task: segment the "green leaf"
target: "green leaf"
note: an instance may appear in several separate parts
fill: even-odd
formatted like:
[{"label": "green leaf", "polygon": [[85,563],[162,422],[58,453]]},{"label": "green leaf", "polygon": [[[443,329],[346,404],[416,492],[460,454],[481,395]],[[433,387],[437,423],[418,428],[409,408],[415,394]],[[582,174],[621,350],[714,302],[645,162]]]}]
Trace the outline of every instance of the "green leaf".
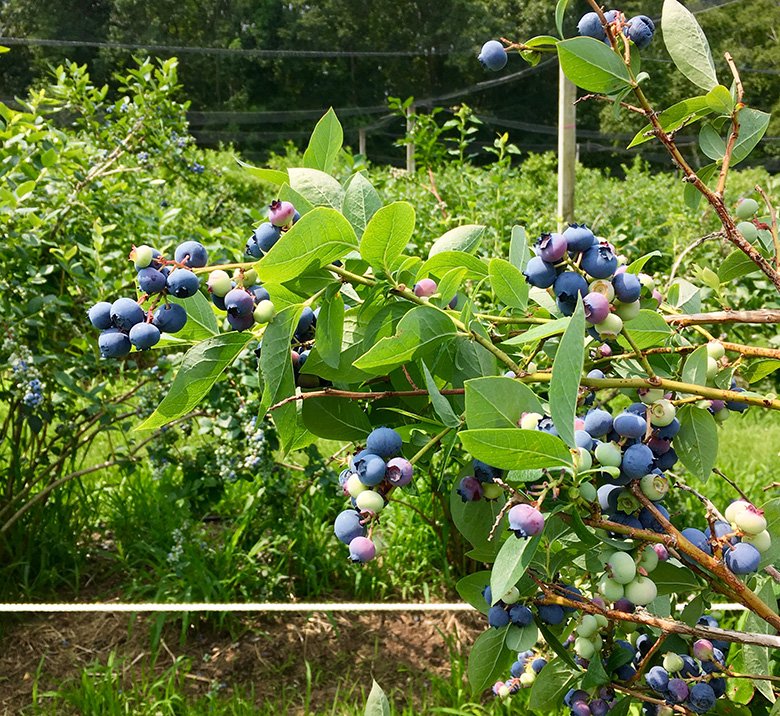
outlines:
[{"label": "green leaf", "polygon": [[728,89],[722,85],[718,85],[707,93],[706,98],[708,105],[713,111],[722,116],[730,116],[734,107],[734,100]]},{"label": "green leaf", "polygon": [[[688,182],[684,188],[684,200],[686,205],[693,210],[697,209],[702,197],[701,193],[692,183]],[[719,164],[713,163],[703,167],[696,172],[697,175],[704,184],[708,184],[714,175],[717,173]]]},{"label": "green leaf", "polygon": [[560,37],[564,39],[563,26],[563,22],[568,0],[557,0],[555,10],[555,18],[556,28]]},{"label": "green leaf", "polygon": [[595,686],[599,686],[606,683],[610,680],[606,672],[602,663],[601,658],[594,658],[596,659],[591,659],[586,673],[581,684],[581,688],[585,690],[590,689]]},{"label": "green leaf", "polygon": [[340,291],[329,297],[322,303],[317,323],[317,348],[320,356],[331,368],[338,368],[341,360],[341,348],[343,332],[345,307]]},{"label": "green leaf", "polygon": [[759,270],[757,266],[743,251],[736,249],[727,256],[718,269],[718,274],[721,284],[732,281]]},{"label": "green leaf", "polygon": [[429,258],[441,253],[452,251],[459,251],[471,254],[476,251],[480,243],[486,226],[480,225],[462,225],[447,232],[434,242],[429,251]]},{"label": "green leaf", "polygon": [[[450,493],[450,509],[454,526],[474,548],[485,552],[485,561],[493,561],[500,545],[498,539],[488,540],[492,528],[506,500],[502,497],[494,501],[481,500],[477,502],[464,502],[457,492],[459,482],[455,480]],[[505,515],[496,533],[500,535],[506,520]]]},{"label": "green leaf", "polygon": [[758,359],[752,361],[746,365],[744,363],[740,368],[740,373],[747,382],[751,384],[759,381],[769,375],[780,367],[780,361],[775,359]]},{"label": "green leaf", "polygon": [[679,618],[684,623],[690,626],[696,625],[699,619],[704,612],[705,604],[701,595],[696,595],[684,608]]},{"label": "green leaf", "polygon": [[468,270],[464,268],[454,268],[446,273],[438,285],[438,292],[441,298],[438,303],[439,306],[446,307],[452,299],[457,293],[464,281]]},{"label": "green leaf", "polygon": [[686,358],[681,375],[682,382],[690,383],[702,386],[706,385],[706,378],[708,359],[708,354],[706,345],[702,345],[695,350]]},{"label": "green leaf", "polygon": [[466,381],[465,386],[465,409],[468,426],[471,430],[483,428],[516,428],[524,412],[544,413],[541,403],[533,391],[523,383],[508,377],[487,376]]},{"label": "green leaf", "polygon": [[447,398],[440,393],[435,383],[434,379],[425,363],[421,361],[421,366],[425,379],[427,388],[433,408],[436,414],[446,427],[458,427],[460,424],[460,420],[453,410]]},{"label": "green leaf", "polygon": [[218,322],[210,301],[199,291],[191,297],[186,299],[178,299],[169,295],[167,299],[169,303],[174,303],[184,306],[187,312],[187,321],[183,329],[174,334],[164,334],[157,346],[162,347],[184,343],[196,343],[207,339],[219,334],[220,330]]},{"label": "green leaf", "polygon": [[505,470],[563,467],[572,467],[572,458],[570,451],[560,438],[544,432],[532,430],[522,430],[518,428],[465,430],[459,433],[464,449],[474,457],[495,466]]},{"label": "green leaf", "polygon": [[527,241],[526,233],[524,227],[518,226],[513,226],[511,234],[509,256],[510,263],[522,273],[525,269],[528,262],[533,255]]},{"label": "green leaf", "polygon": [[733,166],[745,159],[755,147],[764,135],[768,127],[770,119],[770,115],[762,111],[750,108],[745,108],[740,111],[738,116],[740,127],[739,134],[732,153],[731,166]]},{"label": "green leaf", "polygon": [[305,399],[303,403],[302,417],[305,425],[314,435],[322,438],[346,441],[350,440],[363,441],[371,431],[372,427],[366,415],[357,402],[322,396]]},{"label": "green leaf", "polygon": [[383,691],[376,681],[372,679],[372,688],[366,703],[364,716],[390,716],[391,712],[390,706],[387,698]]},{"label": "green leaf", "polygon": [[[639,316],[625,326],[640,349],[663,345],[665,341],[671,334],[671,329],[661,315],[655,311],[644,309],[639,312]],[[630,344],[621,336],[619,341],[627,350],[631,350]]]},{"label": "green leaf", "polygon": [[529,287],[522,273],[509,262],[500,258],[492,258],[489,264],[489,276],[492,287],[499,300],[509,307],[524,311],[527,305]]},{"label": "green leaf", "polygon": [[697,86],[709,92],[719,84],[711,52],[707,39],[693,14],[676,0],[664,0],[662,11],[662,28],[664,43],[673,62],[683,75]]},{"label": "green leaf", "polygon": [[[697,96],[682,101],[662,111],[658,117],[659,124],[664,131],[669,132],[675,130],[683,124],[687,125],[709,114],[713,111],[709,105],[706,96]],[[646,135],[653,130],[653,125],[648,123],[636,134],[627,148],[631,148],[650,140],[655,135]]]},{"label": "green leaf", "polygon": [[366,371],[388,371],[398,367],[409,361],[426,355],[447,340],[453,337],[456,331],[451,319],[439,310],[429,306],[418,306],[405,314],[398,323],[395,335],[382,339],[353,364],[359,369]]},{"label": "green leaf", "polygon": [[510,535],[502,545],[497,555],[491,574],[491,592],[494,604],[514,586],[525,573],[537,549],[541,539],[541,535],[528,539],[520,538]]},{"label": "green leaf", "polygon": [[659,257],[663,255],[661,252],[656,250],[644,255],[633,262],[625,269],[627,273],[639,274],[650,259],[654,257]]},{"label": "green leaf", "polygon": [[670,288],[667,296],[667,300],[671,305],[685,313],[696,313],[700,311],[701,305],[700,290],[698,287],[684,279],[675,279]]},{"label": "green leaf", "polygon": [[627,68],[617,53],[600,41],[590,37],[576,37],[559,42],[557,46],[560,65],[565,75],[576,85],[590,92],[605,94],[612,94],[630,85],[631,81]]},{"label": "green leaf", "polygon": [[717,427],[713,416],[705,409],[699,408],[688,404],[680,407],[677,412],[677,416],[681,424],[680,430],[675,437],[675,449],[680,460],[686,468],[703,482],[707,481],[714,466],[718,447],[718,438]]},{"label": "green leaf", "polygon": [[551,416],[560,437],[570,448],[577,449],[574,434],[574,420],[576,415],[578,392],[583,369],[585,321],[583,302],[578,298],[576,309],[570,319],[570,323],[561,339],[553,364],[549,395]]},{"label": "green leaf", "polygon": [[265,256],[254,265],[261,282],[286,282],[306,272],[320,268],[352,251],[357,249],[357,240],[351,225],[340,213],[332,209],[319,207],[306,214],[287,231],[281,237]]},{"label": "green leaf", "polygon": [[136,430],[148,430],[158,428],[186,414],[196,407],[201,400],[209,391],[217,379],[254,337],[251,333],[231,332],[215,336],[195,345],[187,352],[171,385],[158,407]]},{"label": "green leaf", "polygon": [[503,347],[510,346],[526,345],[551,336],[564,333],[568,327],[570,322],[570,317],[563,317],[546,323],[534,326],[527,331],[517,336],[508,339],[499,344]]},{"label": "green leaf", "polygon": [[454,268],[467,268],[467,279],[478,281],[488,277],[488,265],[478,258],[461,251],[449,251],[439,253],[425,261],[419,269],[417,276],[418,280],[432,275],[441,277]]},{"label": "green leaf", "polygon": [[[747,644],[742,644],[746,673],[766,676],[771,674],[769,654],[766,647]],[[759,583],[754,589],[758,597],[776,611],[776,600],[771,578],[762,574],[758,579]],[[745,630],[750,632],[764,634],[774,633],[774,629],[763,619],[754,613],[749,612],[745,621]],[[776,698],[769,682],[764,680],[754,679],[753,682],[757,690],[772,703],[776,702]]]},{"label": "green leaf", "polygon": [[780,558],[780,498],[776,498],[767,502],[761,506],[767,523],[767,530],[772,538],[771,545],[767,551],[763,553],[759,569],[763,569],[766,565],[774,565]]},{"label": "green leaf", "polygon": [[243,167],[251,174],[264,181],[281,186],[282,185],[289,182],[289,177],[287,171],[281,171],[256,167],[244,162],[236,157],[236,160],[239,165]]},{"label": "green leaf", "polygon": [[528,707],[532,712],[560,712],[563,702],[563,698],[575,676],[572,672],[572,666],[560,657],[548,663],[542,671],[543,676],[538,677],[534,682],[530,692]]},{"label": "green leaf", "polygon": [[509,668],[515,657],[506,647],[507,628],[500,629],[490,628],[479,636],[471,650],[468,661],[468,677],[473,695],[480,694],[494,683]]},{"label": "green leaf", "polygon": [[658,595],[666,595],[671,593],[684,594],[694,592],[700,589],[700,583],[694,574],[690,569],[677,566],[667,561],[668,562],[660,562],[656,568],[652,573],[652,578],[658,590]]},{"label": "green leaf", "polygon": [[577,535],[580,540],[586,547],[591,548],[597,547],[601,544],[601,540],[585,525],[576,507],[572,504],[572,509],[566,511],[571,514],[572,518],[571,526],[573,530]]},{"label": "green leaf", "polygon": [[303,196],[315,207],[329,207],[338,211],[342,210],[344,192],[338,181],[326,173],[316,169],[306,168],[288,168],[289,182],[292,188]]},{"label": "green leaf", "polygon": [[482,593],[486,587],[490,585],[490,578],[491,572],[487,570],[483,570],[468,575],[460,579],[456,585],[456,589],[461,598],[483,614],[487,615],[489,607]]},{"label": "green leaf", "polygon": [[343,138],[343,132],[342,127],[332,107],[331,107],[318,122],[313,131],[307,148],[304,153],[303,161],[305,167],[314,169],[329,173],[342,146]]},{"label": "green leaf", "polygon": [[415,211],[409,202],[394,202],[382,208],[378,209],[368,223],[360,243],[360,251],[362,258],[366,261],[377,271],[383,271],[387,273],[406,247],[413,233],[415,225]]},{"label": "green leaf", "polygon": [[292,395],[295,390],[292,362],[290,358],[290,344],[302,310],[301,305],[291,305],[279,311],[273,321],[266,327],[263,337],[263,343],[260,358],[260,369],[263,381],[261,412],[267,411],[269,407],[279,401]]},{"label": "green leaf", "polygon": [[346,187],[342,212],[353,227],[358,238],[362,237],[370,219],[382,206],[382,202],[376,190],[363,173],[359,172],[353,176]]},{"label": "green leaf", "polygon": [[701,128],[699,134],[699,144],[702,151],[707,157],[714,161],[722,160],[725,156],[726,152],[726,143],[711,124],[704,124]]},{"label": "green leaf", "polygon": [[277,197],[280,201],[288,201],[292,203],[297,211],[303,216],[315,208],[310,202],[292,188],[288,183],[284,183],[279,190]]},{"label": "green leaf", "polygon": [[509,649],[514,652],[520,652],[531,649],[535,646],[539,639],[539,633],[537,625],[532,623],[527,626],[520,628],[512,624],[508,628],[508,632],[506,640],[506,644]]}]

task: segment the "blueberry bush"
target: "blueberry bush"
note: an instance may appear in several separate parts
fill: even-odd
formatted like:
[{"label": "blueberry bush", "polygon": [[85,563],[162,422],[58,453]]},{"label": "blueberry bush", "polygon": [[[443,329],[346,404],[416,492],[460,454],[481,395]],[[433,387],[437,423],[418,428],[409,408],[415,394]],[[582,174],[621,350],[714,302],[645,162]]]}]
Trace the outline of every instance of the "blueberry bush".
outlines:
[{"label": "blueberry bush", "polygon": [[[766,131],[769,116],[747,106],[739,73],[727,54],[731,89],[720,83],[707,41],[693,15],[676,0],[665,0],[662,19],[666,47],[678,71],[704,93],[659,112],[649,103],[640,53],[655,37],[652,19],[594,7],[579,23],[579,38],[537,37],[523,43],[489,41],[478,57],[488,69],[501,70],[513,49],[533,65],[543,52],[556,52],[564,72],[589,98],[647,119],[631,145],[659,141],[677,165],[690,209],[706,205],[719,223],[709,236],[732,248],[723,262],[695,271],[699,284],[677,280],[666,289],[648,272],[657,251],[628,259],[613,236],[598,236],[583,222],[530,239],[523,226],[512,226],[506,256],[481,248],[486,226],[466,222],[438,237],[424,257],[414,255],[417,210],[405,200],[384,204],[363,170],[340,182],[332,175],[343,134],[333,110],[319,120],[300,166],[279,170],[246,166],[247,172],[279,188],[262,220],[248,230],[244,261],[215,263],[207,246],[192,238],[167,251],[144,241],[131,249],[137,285],[91,307],[89,315],[103,357],[115,358],[183,339],[193,343],[158,406],[139,428],[154,431],[192,412],[230,365],[255,351],[261,395],[257,419],[270,413],[283,452],[303,449],[319,438],[346,441],[352,448],[339,479],[345,501],[333,528],[352,562],[371,562],[386,548],[381,531],[386,512],[405,490],[446,493],[453,522],[471,546],[469,557],[487,567],[460,580],[458,593],[486,616],[486,630],[472,648],[468,670],[472,691],[521,700],[533,713],[569,710],[576,716],[623,716],[638,702],[646,714],[777,713],[771,650],[780,646],[777,602],[780,502],[746,494],[718,468],[718,425],[736,412],[780,409],[777,395],[756,391],[756,384],[780,365],[778,350],[726,339],[722,327],[779,322],[774,309],[701,311],[703,295],[728,297],[735,282],[757,271],[771,291],[780,290],[780,243],[774,206],[760,185],[743,197],[726,192],[729,169],[747,156]],[[713,163],[695,172],[675,143],[676,132],[699,121],[699,144]],[[707,609],[718,598],[746,608],[735,629],[723,629]],[[700,516],[671,514],[663,503],[672,488],[698,500]],[[717,505],[698,490],[713,474],[733,488],[734,502]],[[377,686],[369,697],[368,712],[386,713],[387,701]],[[560,0],[556,13],[559,23],[567,2]]]}]

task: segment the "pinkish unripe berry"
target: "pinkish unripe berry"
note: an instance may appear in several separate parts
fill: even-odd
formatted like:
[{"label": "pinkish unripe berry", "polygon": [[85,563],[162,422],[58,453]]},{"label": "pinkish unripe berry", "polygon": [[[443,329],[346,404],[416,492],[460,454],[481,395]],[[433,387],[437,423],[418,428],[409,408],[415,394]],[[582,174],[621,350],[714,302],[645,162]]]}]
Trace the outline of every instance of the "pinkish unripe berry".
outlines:
[{"label": "pinkish unripe berry", "polygon": [[438,289],[437,283],[433,279],[425,278],[415,284],[414,289],[414,294],[419,298],[429,297],[435,294]]},{"label": "pinkish unripe berry", "polygon": [[280,227],[288,226],[292,223],[295,213],[295,209],[292,203],[288,201],[281,201],[277,200],[272,202],[270,206],[269,219],[272,225]]}]

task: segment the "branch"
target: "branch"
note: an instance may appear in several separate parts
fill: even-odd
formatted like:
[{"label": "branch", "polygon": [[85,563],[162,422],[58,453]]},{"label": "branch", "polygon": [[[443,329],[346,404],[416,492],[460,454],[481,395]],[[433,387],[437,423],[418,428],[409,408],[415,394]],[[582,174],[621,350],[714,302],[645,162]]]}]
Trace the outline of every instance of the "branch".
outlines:
[{"label": "branch", "polygon": [[738,113],[743,106],[742,102],[743,98],[743,89],[740,77],[730,52],[726,52],[724,56],[728,64],[734,78],[737,94],[735,106],[731,114],[731,130],[722,162],[717,187],[715,192],[717,196],[722,198],[724,193],[727,175],[733,153],[739,134],[740,127],[738,117]]},{"label": "branch", "polygon": [[766,205],[767,205],[770,216],[771,230],[775,251],[775,270],[780,269],[780,240],[778,237],[778,229],[776,212],[766,193],[758,184],[755,189],[762,197]]},{"label": "branch", "polygon": [[780,309],[758,309],[749,311],[732,310],[693,314],[676,314],[663,316],[667,323],[684,326],[707,324],[736,323],[757,324],[769,324],[780,323]]},{"label": "branch", "polygon": [[[614,103],[615,99],[599,94],[591,93],[578,98],[574,103],[575,105],[582,101],[593,99],[610,103]],[[644,109],[630,104],[623,101],[619,101],[619,105],[631,111],[642,115],[646,117],[647,113]]]}]

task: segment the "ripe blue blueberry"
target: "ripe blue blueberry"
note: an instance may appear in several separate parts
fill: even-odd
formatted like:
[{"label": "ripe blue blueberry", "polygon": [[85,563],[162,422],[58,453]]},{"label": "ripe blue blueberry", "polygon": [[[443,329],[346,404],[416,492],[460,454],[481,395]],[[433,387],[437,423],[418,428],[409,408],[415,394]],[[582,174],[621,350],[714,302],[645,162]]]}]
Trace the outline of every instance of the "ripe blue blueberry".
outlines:
[{"label": "ripe blue blueberry", "polygon": [[566,238],[569,251],[575,253],[582,253],[598,242],[594,234],[586,225],[570,224],[568,228],[563,232],[563,236]]},{"label": "ripe blue blueberry", "polygon": [[545,289],[550,287],[555,283],[557,274],[554,266],[544,260],[539,256],[535,256],[529,260],[523,272],[527,282],[532,286]]},{"label": "ripe blue blueberry", "polygon": [[491,40],[484,44],[477,58],[485,68],[495,71],[500,71],[507,63],[507,55],[504,46],[499,41]]},{"label": "ripe blue blueberry", "polygon": [[605,279],[613,275],[618,265],[618,260],[612,248],[606,244],[598,244],[592,246],[584,252],[580,266],[587,273],[594,278],[601,279]]},{"label": "ripe blue blueberry", "polygon": [[135,346],[137,350],[146,350],[152,347],[158,343],[160,339],[160,331],[157,327],[150,323],[143,322],[133,326],[129,332],[129,340]]},{"label": "ripe blue blueberry", "polygon": [[[269,222],[265,222],[256,228],[252,238],[257,248],[258,255],[255,257],[259,258],[270,250],[274,246],[281,236],[281,231],[280,227],[275,226]],[[254,252],[252,255],[255,256]]]},{"label": "ripe blue blueberry", "polygon": [[489,465],[475,458],[472,463],[472,469],[476,478],[483,483],[492,483],[495,478],[501,478],[503,475],[503,471],[499,468]]},{"label": "ripe blue blueberry", "polygon": [[736,575],[742,575],[751,573],[757,571],[761,558],[761,553],[753,545],[746,542],[741,542],[725,553],[724,558],[725,563],[728,569]]},{"label": "ripe blue blueberry", "polygon": [[654,33],[654,24],[650,18],[643,15],[639,15],[629,19],[627,23],[628,38],[636,45],[637,49],[642,50],[649,46],[652,41]]},{"label": "ripe blue blueberry", "polygon": [[366,449],[375,454],[385,458],[390,458],[400,453],[403,443],[402,439],[399,433],[391,428],[385,427],[380,427],[373,430],[369,435],[366,442]]},{"label": "ripe blue blueberry", "polygon": [[669,682],[669,674],[662,666],[654,666],[646,673],[645,678],[646,682],[650,688],[657,692],[662,693],[667,689]]},{"label": "ripe blue blueberry", "polygon": [[535,659],[534,659],[531,665],[532,670],[536,673],[540,673],[541,671],[547,663],[546,659],[540,657]]},{"label": "ripe blue blueberry", "polygon": [[563,622],[565,618],[565,613],[561,606],[554,604],[542,605],[538,607],[538,613],[541,620],[547,624],[554,626]]},{"label": "ripe blue blueberry", "polygon": [[[638,514],[638,518],[640,522],[641,527],[655,532],[662,533],[665,531],[660,523],[650,510],[644,507]],[[667,520],[670,517],[668,511],[662,504],[656,504],[655,507]]]},{"label": "ripe blue blueberry", "polygon": [[354,461],[354,468],[357,473],[361,483],[368,486],[376,486],[384,479],[386,470],[386,465],[384,460],[378,455],[371,453],[366,453]]},{"label": "ripe blue blueberry", "polygon": [[263,286],[259,285],[253,285],[247,288],[247,290],[252,296],[255,307],[263,300],[270,300],[270,295],[268,291]]},{"label": "ripe blue blueberry", "polygon": [[674,678],[669,680],[669,681],[665,695],[668,701],[679,704],[684,702],[688,699],[690,691],[686,682],[679,678]]},{"label": "ripe blue blueberry", "polygon": [[501,628],[506,626],[510,623],[510,619],[509,615],[504,607],[498,604],[496,604],[488,609],[488,619],[490,627]]},{"label": "ripe blue blueberry", "polygon": [[611,708],[609,704],[605,700],[601,699],[595,699],[589,703],[590,710],[591,716],[606,716],[609,712]]},{"label": "ripe blue blueberry", "polygon": [[93,326],[101,330],[105,330],[112,327],[112,323],[111,314],[112,304],[104,300],[93,305],[88,311],[88,317]]},{"label": "ripe blue blueberry", "polygon": [[295,337],[300,342],[305,342],[313,337],[313,329],[315,318],[313,310],[307,305],[303,310],[295,331]]},{"label": "ripe blue blueberry", "polygon": [[178,298],[187,298],[193,296],[199,290],[199,281],[197,276],[190,270],[180,268],[176,268],[169,275],[167,279],[167,287],[169,292]]},{"label": "ripe blue blueberry", "polygon": [[231,328],[240,332],[251,328],[254,324],[254,317],[252,313],[245,315],[234,315],[229,313],[227,316],[227,320]]},{"label": "ripe blue blueberry", "polygon": [[509,613],[510,619],[513,624],[521,628],[530,625],[533,620],[533,613],[527,606],[516,604],[510,608]]},{"label": "ripe blue blueberry", "polygon": [[[702,551],[711,556],[712,555],[712,551],[708,541],[704,533],[700,530],[696,528],[686,528],[681,531],[682,536],[692,543],[695,546]],[[682,557],[690,562],[690,558],[683,554]]]},{"label": "ripe blue blueberry", "polygon": [[575,701],[571,704],[571,712],[572,716],[591,716],[591,711],[589,705],[584,701],[579,700]]},{"label": "ripe blue blueberry", "polygon": [[654,457],[652,451],[645,444],[637,444],[629,447],[624,451],[621,467],[623,473],[633,479],[639,479],[652,470],[654,461]]},{"label": "ripe blue blueberry", "polygon": [[626,272],[622,272],[615,275],[612,280],[616,298],[623,303],[632,303],[638,300],[641,294],[641,283],[636,274]]},{"label": "ripe blue blueberry", "polygon": [[247,242],[245,246],[245,254],[253,258],[260,259],[263,255],[253,235]]},{"label": "ripe blue blueberry", "polygon": [[582,16],[578,23],[577,27],[579,35],[590,37],[601,41],[605,41],[607,37],[603,26],[601,20],[596,12],[589,12]]},{"label": "ripe blue blueberry", "polygon": [[101,354],[105,358],[114,358],[126,355],[131,351],[131,343],[126,333],[123,332],[116,328],[110,328],[103,331],[98,338],[98,344]]},{"label": "ripe blue blueberry", "polygon": [[334,524],[334,532],[337,538],[345,544],[349,544],[357,536],[366,537],[366,526],[361,523],[360,513],[353,509],[348,509],[341,512],[336,518]]},{"label": "ripe blue blueberry", "polygon": [[135,300],[129,298],[118,298],[111,306],[111,319],[114,326],[125,331],[129,331],[133,326],[145,320],[145,313]]},{"label": "ripe blue blueberry", "polygon": [[166,286],[166,276],[155,268],[147,267],[138,271],[137,278],[141,292],[147,294],[153,294],[161,292]]},{"label": "ripe blue blueberry", "polygon": [[185,241],[175,249],[174,260],[190,268],[200,268],[206,266],[208,262],[208,256],[207,251],[203,245],[196,241]]},{"label": "ripe blue blueberry", "polygon": [[584,428],[592,437],[597,438],[602,437],[609,433],[613,426],[613,419],[611,414],[605,410],[598,408],[589,411],[585,417],[584,423]]},{"label": "ripe blue blueberry", "polygon": [[572,271],[568,271],[560,274],[556,279],[553,286],[553,291],[556,297],[561,301],[576,306],[577,298],[578,294],[583,297],[588,293],[588,285],[586,279],[580,274]]},{"label": "ripe blue blueberry", "polygon": [[613,425],[614,429],[621,437],[639,438],[644,436],[647,428],[647,421],[641,416],[631,412],[625,411],[613,419]]},{"label": "ripe blue blueberry", "polygon": [[709,684],[702,682],[691,685],[687,703],[689,707],[697,713],[701,714],[705,713],[715,706],[716,700],[715,692]]},{"label": "ripe blue blueberry", "polygon": [[225,297],[225,305],[229,316],[239,317],[240,316],[251,316],[254,310],[254,302],[253,295],[244,289],[236,288],[230,291]]}]

